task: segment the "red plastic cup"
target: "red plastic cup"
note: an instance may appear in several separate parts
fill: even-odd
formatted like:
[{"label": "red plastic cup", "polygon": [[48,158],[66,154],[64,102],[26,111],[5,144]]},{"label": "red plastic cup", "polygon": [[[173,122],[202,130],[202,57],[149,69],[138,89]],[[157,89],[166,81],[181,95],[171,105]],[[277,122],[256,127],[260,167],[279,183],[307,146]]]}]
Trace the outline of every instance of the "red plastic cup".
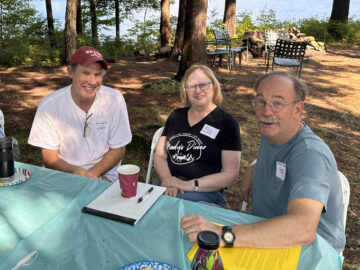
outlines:
[{"label": "red plastic cup", "polygon": [[125,164],[127,165],[121,165],[117,168],[119,183],[120,183],[121,193],[122,197],[127,198],[135,197],[137,192],[137,189],[138,177],[140,169],[138,166],[130,164]]}]

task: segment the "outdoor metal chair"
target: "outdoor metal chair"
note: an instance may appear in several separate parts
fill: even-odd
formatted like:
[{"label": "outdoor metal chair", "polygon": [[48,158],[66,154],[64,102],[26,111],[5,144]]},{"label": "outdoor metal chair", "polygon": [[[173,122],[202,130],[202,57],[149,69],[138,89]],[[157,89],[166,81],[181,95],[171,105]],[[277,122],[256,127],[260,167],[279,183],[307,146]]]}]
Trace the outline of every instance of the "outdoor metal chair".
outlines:
[{"label": "outdoor metal chair", "polygon": [[150,155],[149,161],[146,178],[145,182],[148,183],[150,182],[151,173],[153,164],[153,159],[156,148],[159,140],[162,134],[164,127],[160,127],[154,134],[152,139]]},{"label": "outdoor metal chair", "polygon": [[270,59],[270,56],[274,51],[277,39],[289,40],[289,35],[287,30],[278,30],[266,29],[265,32],[265,64],[268,67]]},{"label": "outdoor metal chair", "polygon": [[[228,58],[228,63],[230,63],[230,49],[229,51],[230,45],[228,44],[221,44],[227,47],[223,48],[218,48],[218,44],[219,45],[217,41],[206,41],[206,47],[210,46],[214,46],[216,47],[215,50],[211,50],[207,49],[206,52],[206,62],[207,64],[210,60],[211,57],[212,59],[212,64],[211,62],[212,67],[216,67],[215,62],[216,64],[216,59],[219,55],[219,66],[221,66],[223,56],[227,56]],[[230,65],[229,68],[230,70]]]},{"label": "outdoor metal chair", "polygon": [[222,55],[227,55],[228,57],[229,68],[230,72],[236,67],[236,54],[239,54],[239,66],[241,66],[241,53],[246,50],[247,62],[248,64],[248,48],[247,44],[244,46],[240,46],[234,47],[231,41],[236,39],[230,37],[228,32],[227,29],[213,29],[213,32],[215,37],[215,41],[213,41],[213,43],[216,47],[216,49],[212,52],[210,53],[220,55],[220,65],[221,63]]},{"label": "outdoor metal chair", "polygon": [[[272,72],[275,64],[276,65],[290,67],[296,67],[296,75],[301,76],[302,67],[303,59],[305,55],[305,52],[307,44],[306,42],[299,42],[287,40],[278,39],[275,46],[272,64]],[[266,73],[268,69],[268,65],[266,71]]]}]

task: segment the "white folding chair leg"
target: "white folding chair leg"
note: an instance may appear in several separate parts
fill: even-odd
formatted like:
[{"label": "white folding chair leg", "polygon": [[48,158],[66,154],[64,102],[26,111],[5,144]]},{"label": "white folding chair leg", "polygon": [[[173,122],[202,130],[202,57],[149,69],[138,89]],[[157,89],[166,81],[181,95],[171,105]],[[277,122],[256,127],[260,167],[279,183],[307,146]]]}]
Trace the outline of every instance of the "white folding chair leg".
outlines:
[{"label": "white folding chair leg", "polygon": [[347,211],[349,203],[350,197],[350,187],[348,179],[345,176],[341,171],[337,171],[339,176],[342,189],[343,201],[343,220],[344,230],[346,226],[347,216]]},{"label": "white folding chair leg", "polygon": [[4,123],[4,116],[2,111],[0,109],[0,130],[1,130],[3,134],[5,134]]},{"label": "white folding chair leg", "polygon": [[248,202],[244,201],[242,202],[241,211],[244,212],[246,211],[247,203]]},{"label": "white folding chair leg", "polygon": [[151,151],[149,160],[149,164],[148,166],[146,178],[145,182],[148,183],[150,182],[150,179],[152,168],[153,159],[154,153],[155,152]]},{"label": "white folding chair leg", "polygon": [[152,139],[150,156],[148,166],[146,178],[145,182],[148,183],[150,182],[151,173],[152,169],[154,153],[156,149],[157,145],[162,133],[163,129],[163,127],[161,127],[155,132]]}]

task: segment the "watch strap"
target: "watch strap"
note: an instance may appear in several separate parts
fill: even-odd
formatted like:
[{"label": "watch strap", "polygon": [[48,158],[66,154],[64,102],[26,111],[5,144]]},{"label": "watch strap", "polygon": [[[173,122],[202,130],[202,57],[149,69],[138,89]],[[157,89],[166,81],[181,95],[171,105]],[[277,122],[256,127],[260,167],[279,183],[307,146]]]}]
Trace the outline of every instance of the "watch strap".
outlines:
[{"label": "watch strap", "polygon": [[199,186],[198,179],[194,179],[195,188],[195,192],[198,192],[199,190]]}]

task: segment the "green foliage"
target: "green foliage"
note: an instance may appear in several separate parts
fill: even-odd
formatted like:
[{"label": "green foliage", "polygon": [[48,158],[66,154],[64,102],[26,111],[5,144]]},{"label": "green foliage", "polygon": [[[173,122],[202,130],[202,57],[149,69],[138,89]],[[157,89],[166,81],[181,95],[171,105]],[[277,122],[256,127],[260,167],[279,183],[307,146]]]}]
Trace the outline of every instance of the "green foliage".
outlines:
[{"label": "green foliage", "polygon": [[1,20],[0,29],[0,40],[6,39],[10,39],[23,34],[30,26],[32,26],[33,22],[38,20],[35,15],[36,15],[37,11],[28,4],[29,0],[22,1],[20,0],[1,0],[0,5],[0,16]]},{"label": "green foliage", "polygon": [[102,39],[104,40],[102,44],[99,49],[102,53],[105,58],[116,59],[121,58],[119,57],[134,55],[136,46],[134,40],[128,39],[127,40],[114,38],[106,36]]},{"label": "green foliage", "polygon": [[237,25],[236,28],[236,32],[235,36],[239,38],[241,38],[245,33],[245,32],[256,29],[256,27],[253,23],[251,17],[251,13],[245,12],[241,13],[236,16],[236,21]]},{"label": "green foliage", "polygon": [[176,16],[171,16],[170,19],[170,24],[171,40],[172,44],[174,44],[176,32],[177,24],[178,17]]},{"label": "green foliage", "polygon": [[347,23],[333,22],[329,22],[327,18],[323,20],[319,20],[315,18],[307,18],[309,19],[300,20],[298,23],[300,31],[304,33],[309,36],[314,36],[316,40],[325,42],[328,44],[356,44],[360,45],[360,20],[354,20],[350,18]]},{"label": "green foliage", "polygon": [[354,19],[350,18],[348,22],[348,29],[347,38],[347,42],[351,44],[355,44],[360,45],[360,20],[356,20],[356,22]]},{"label": "green foliage", "polygon": [[266,9],[262,9],[261,11],[260,9],[260,14],[257,18],[258,25],[258,29],[262,30],[263,31],[266,29],[273,28],[277,23],[276,19],[276,15],[275,11],[271,9],[267,10]]},{"label": "green foliage", "polygon": [[0,64],[7,64],[13,66],[22,65],[20,64],[31,65],[37,67],[53,64],[61,64],[61,54],[60,50],[56,49],[52,49],[49,44],[33,44],[15,39],[7,41],[7,47],[2,48],[2,53],[0,56]]},{"label": "green foliage", "polygon": [[333,41],[343,41],[344,39],[347,35],[349,30],[348,25],[348,23],[344,23],[336,21],[332,21],[330,20],[327,26],[327,30],[331,37],[332,37]]},{"label": "green foliage", "polygon": [[154,82],[151,82],[144,85],[144,89],[146,89],[150,92],[154,94],[174,93],[179,93],[180,91],[180,84],[178,81],[167,78],[165,79],[161,79]]},{"label": "green foliage", "polygon": [[321,41],[329,40],[329,35],[327,31],[327,28],[328,22],[324,20],[319,20],[315,18],[307,18],[309,19],[304,19],[299,21],[299,30],[309,36],[314,36],[316,40]]},{"label": "green foliage", "polygon": [[[2,16],[2,23],[0,27],[0,49],[2,53],[0,56],[0,64],[11,65],[18,65],[22,64],[38,66],[45,65],[52,63],[61,63],[60,59],[61,57],[59,49],[51,49],[49,43],[46,33],[47,33],[47,28],[45,19],[40,19],[35,9],[28,4],[29,1],[9,0],[2,0],[0,4],[0,16]],[[62,47],[63,38],[56,33],[55,32],[54,38],[57,44],[60,43]]]},{"label": "green foliage", "polygon": [[134,21],[135,25],[132,28],[128,29],[128,35],[124,36],[130,39],[132,37],[136,37],[136,50],[140,51],[141,50],[147,54],[151,53],[155,51],[159,45],[159,18],[153,18],[150,20],[143,20],[145,21],[136,20]]},{"label": "green foliage", "polygon": [[210,14],[208,14],[207,18],[207,22],[210,22],[206,29],[206,40],[215,40],[215,35],[214,37],[213,29],[220,29],[225,27],[225,24],[223,23],[223,19],[212,19],[218,17],[218,11],[215,9],[212,10],[210,10]]}]

